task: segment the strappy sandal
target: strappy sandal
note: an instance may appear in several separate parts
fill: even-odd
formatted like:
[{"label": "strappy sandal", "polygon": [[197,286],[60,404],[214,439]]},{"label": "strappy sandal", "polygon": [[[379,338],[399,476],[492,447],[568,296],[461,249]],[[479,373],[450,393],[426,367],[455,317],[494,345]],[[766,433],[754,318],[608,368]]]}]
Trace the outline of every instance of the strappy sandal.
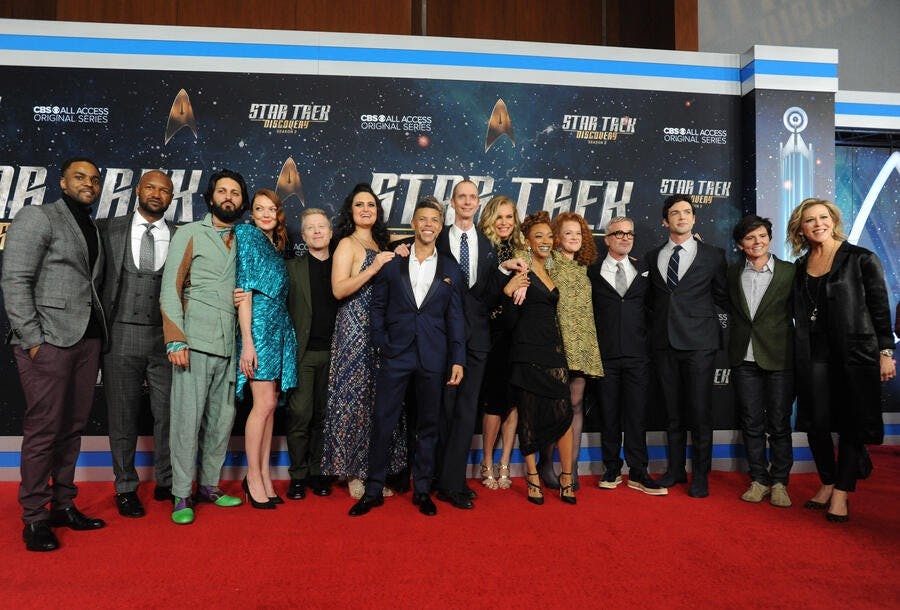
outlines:
[{"label": "strappy sandal", "polygon": [[[560,497],[563,502],[574,505],[577,501],[575,494],[575,487],[572,473],[562,472],[560,474]],[[563,484],[563,477],[568,477],[568,484]]]},{"label": "strappy sandal", "polygon": [[512,482],[510,476],[510,468],[509,464],[504,464],[500,463],[498,471],[499,475],[498,484],[500,489],[508,489],[512,487]]},{"label": "strappy sandal", "polygon": [[482,463],[481,464],[481,483],[489,489],[495,490],[498,489],[499,484],[493,474],[493,467],[489,467]]},{"label": "strappy sandal", "polygon": [[527,486],[528,500],[530,502],[537,505],[541,505],[545,502],[540,484],[533,484],[529,477],[536,477],[540,482],[540,478],[537,472],[533,473],[526,473],[525,481]]}]

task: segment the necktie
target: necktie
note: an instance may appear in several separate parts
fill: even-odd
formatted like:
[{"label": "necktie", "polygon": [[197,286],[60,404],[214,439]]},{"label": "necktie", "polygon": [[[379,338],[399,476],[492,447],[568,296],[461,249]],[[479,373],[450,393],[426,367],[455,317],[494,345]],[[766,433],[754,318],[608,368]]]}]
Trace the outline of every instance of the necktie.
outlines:
[{"label": "necktie", "polygon": [[147,227],[141,239],[139,255],[139,269],[149,271],[155,270],[155,241],[151,231],[156,227],[150,223],[142,223]]},{"label": "necktie", "polygon": [[615,285],[616,291],[622,296],[624,296],[628,289],[627,280],[623,264],[621,261],[616,264]]},{"label": "necktie", "polygon": [[680,257],[680,252],[683,248],[679,245],[676,245],[669,260],[667,271],[667,286],[673,291],[679,282],[678,272]]},{"label": "necktie", "polygon": [[468,241],[468,237],[466,233],[462,233],[460,239],[460,260],[459,262],[467,287],[470,286],[470,258]]}]

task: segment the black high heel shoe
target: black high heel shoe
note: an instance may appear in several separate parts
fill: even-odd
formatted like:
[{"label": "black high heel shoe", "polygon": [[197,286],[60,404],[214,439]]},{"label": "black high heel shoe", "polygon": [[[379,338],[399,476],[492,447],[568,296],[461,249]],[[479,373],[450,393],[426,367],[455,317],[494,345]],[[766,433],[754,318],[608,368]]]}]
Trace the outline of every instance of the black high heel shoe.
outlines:
[{"label": "black high heel shoe", "polygon": [[[543,495],[540,484],[535,484],[530,481],[528,477],[537,477],[540,482],[540,478],[537,472],[532,473],[526,473],[525,482],[526,482],[528,495],[527,496],[528,501],[537,505],[542,505],[544,501]],[[532,495],[532,490],[537,490],[539,495]]]},{"label": "black high heel shoe", "polygon": [[[576,504],[577,500],[574,493],[575,489],[574,481],[572,473],[564,472],[560,472],[560,499],[564,502],[572,505]],[[563,477],[568,477],[569,483],[566,485],[562,485]]]},{"label": "black high heel shoe", "polygon": [[275,503],[270,499],[264,502],[259,502],[254,499],[250,491],[246,476],[245,476],[242,482],[242,487],[244,492],[245,500],[255,509],[265,509],[267,510],[276,508]]},{"label": "black high heel shoe", "polygon": [[847,501],[847,515],[839,515],[831,513],[830,511],[826,511],[825,516],[828,521],[834,523],[845,523],[850,520],[849,513],[849,498]]},{"label": "black high heel shoe", "polygon": [[285,503],[284,499],[276,493],[274,496],[269,496],[268,499],[270,502],[276,505]]}]

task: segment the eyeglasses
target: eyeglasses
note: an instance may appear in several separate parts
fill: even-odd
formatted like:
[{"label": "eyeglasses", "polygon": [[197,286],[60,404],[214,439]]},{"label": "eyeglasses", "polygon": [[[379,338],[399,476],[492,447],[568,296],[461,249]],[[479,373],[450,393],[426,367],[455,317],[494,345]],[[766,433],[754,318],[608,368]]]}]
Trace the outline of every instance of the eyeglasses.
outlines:
[{"label": "eyeglasses", "polygon": [[606,234],[614,237],[618,239],[634,239],[635,235],[634,231],[616,231]]}]

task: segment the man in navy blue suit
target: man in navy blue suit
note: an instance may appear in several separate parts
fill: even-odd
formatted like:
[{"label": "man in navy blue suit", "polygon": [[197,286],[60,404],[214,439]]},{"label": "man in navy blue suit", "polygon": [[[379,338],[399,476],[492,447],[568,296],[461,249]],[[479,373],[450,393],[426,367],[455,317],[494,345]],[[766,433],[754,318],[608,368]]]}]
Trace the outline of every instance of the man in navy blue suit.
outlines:
[{"label": "man in navy blue suit", "polygon": [[441,205],[424,199],[415,207],[412,224],[415,235],[409,258],[397,258],[384,266],[375,279],[370,315],[372,342],[381,352],[382,364],[377,377],[375,409],[369,456],[369,474],[364,495],[349,511],[350,516],[360,516],[383,504],[382,492],[385,482],[390,442],[401,412],[406,389],[411,380],[415,383],[417,406],[416,442],[413,472],[413,502],[422,514],[433,516],[437,511],[429,495],[434,472],[442,389],[449,368],[448,386],[458,386],[462,380],[466,354],[466,333],[462,300],[463,280],[461,271],[455,261],[435,249],[435,242],[443,225]]}]

